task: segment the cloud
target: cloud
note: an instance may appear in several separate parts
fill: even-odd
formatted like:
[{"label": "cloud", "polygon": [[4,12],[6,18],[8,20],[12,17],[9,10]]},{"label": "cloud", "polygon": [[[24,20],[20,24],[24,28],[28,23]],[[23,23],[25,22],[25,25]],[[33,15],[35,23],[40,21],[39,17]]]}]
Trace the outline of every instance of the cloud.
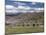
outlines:
[{"label": "cloud", "polygon": [[44,10],[44,8],[34,8],[34,10]]},{"label": "cloud", "polygon": [[16,0],[8,0],[11,1],[18,1]]},{"label": "cloud", "polygon": [[15,7],[11,5],[6,5],[6,12],[9,13],[17,13],[18,11],[17,12],[17,7]]},{"label": "cloud", "polygon": [[9,13],[14,13],[12,14],[21,12],[26,13],[28,9],[29,11],[30,7],[26,6],[21,6],[15,7],[11,5],[6,5],[6,12]]},{"label": "cloud", "polygon": [[13,9],[15,7],[11,5],[6,5],[6,9]]},{"label": "cloud", "polygon": [[26,3],[24,3],[18,2],[18,5],[26,5]]},{"label": "cloud", "polygon": [[37,11],[35,12],[39,12],[39,10],[44,10],[44,8],[32,8],[28,6],[20,6],[16,7],[11,5],[6,5],[6,12],[9,13],[13,14],[21,12],[23,13],[30,12],[34,12],[36,11],[32,11],[35,10]]},{"label": "cloud", "polygon": [[32,2],[32,5],[35,5],[36,3],[37,2]]},{"label": "cloud", "polygon": [[13,3],[18,5],[16,6],[26,6],[27,4],[26,3],[18,2],[14,2]]},{"label": "cloud", "polygon": [[44,8],[31,8],[29,9],[18,9],[18,11],[24,13],[29,12],[33,13],[31,12],[40,12],[40,10],[44,10]]},{"label": "cloud", "polygon": [[18,6],[18,9],[24,9],[22,10],[26,9],[30,9],[30,7],[28,6]]}]

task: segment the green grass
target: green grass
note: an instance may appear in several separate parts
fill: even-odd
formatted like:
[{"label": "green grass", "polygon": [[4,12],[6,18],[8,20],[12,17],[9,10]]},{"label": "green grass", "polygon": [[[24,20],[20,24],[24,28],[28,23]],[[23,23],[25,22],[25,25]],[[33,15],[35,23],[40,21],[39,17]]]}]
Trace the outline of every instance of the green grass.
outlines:
[{"label": "green grass", "polygon": [[37,27],[31,27],[33,28],[29,27],[21,27],[19,28],[15,27],[17,28],[7,27],[6,29],[6,33],[14,33],[12,34],[19,33],[27,33],[38,32],[43,32],[44,31],[43,28]]}]

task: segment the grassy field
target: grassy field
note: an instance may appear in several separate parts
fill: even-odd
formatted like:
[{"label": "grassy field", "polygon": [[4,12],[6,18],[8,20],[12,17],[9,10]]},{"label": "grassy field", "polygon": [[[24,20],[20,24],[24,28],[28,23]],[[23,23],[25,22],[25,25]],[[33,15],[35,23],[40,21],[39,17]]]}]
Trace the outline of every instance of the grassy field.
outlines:
[{"label": "grassy field", "polygon": [[21,33],[31,33],[35,32],[33,33],[39,32],[43,32],[44,31],[43,28],[37,27],[31,27],[33,28],[29,27],[14,27],[16,28],[11,27],[7,27],[6,29],[6,33],[12,34]]}]

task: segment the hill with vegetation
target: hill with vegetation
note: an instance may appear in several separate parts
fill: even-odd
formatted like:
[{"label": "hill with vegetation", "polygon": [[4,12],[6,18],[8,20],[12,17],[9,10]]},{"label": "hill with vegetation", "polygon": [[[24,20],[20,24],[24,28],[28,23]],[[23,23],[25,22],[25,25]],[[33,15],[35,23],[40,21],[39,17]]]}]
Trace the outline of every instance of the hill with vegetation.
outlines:
[{"label": "hill with vegetation", "polygon": [[9,34],[14,33],[26,33],[39,32],[43,32],[44,30],[44,12],[37,12],[39,13],[33,12],[35,13],[23,13],[16,16],[6,16],[6,24],[5,22],[6,26],[6,34],[11,33]]}]

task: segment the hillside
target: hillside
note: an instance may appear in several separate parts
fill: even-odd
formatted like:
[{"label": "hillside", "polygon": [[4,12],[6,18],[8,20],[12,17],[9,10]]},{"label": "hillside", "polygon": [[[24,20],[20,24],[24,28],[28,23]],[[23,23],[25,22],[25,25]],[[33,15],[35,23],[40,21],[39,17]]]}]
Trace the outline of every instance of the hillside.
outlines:
[{"label": "hillside", "polygon": [[33,12],[35,13],[24,13],[19,15],[13,16],[6,16],[6,24],[5,22],[6,26],[6,34],[11,33],[9,34],[14,33],[23,33],[23,32],[27,33],[28,31],[28,33],[35,32],[43,32],[44,31],[43,27],[44,29],[44,12],[38,12],[40,13]]},{"label": "hillside", "polygon": [[17,16],[6,16],[6,23],[9,22],[7,23],[12,23],[13,24],[17,22],[17,23],[21,22],[19,23],[24,22],[29,22],[31,19],[31,21],[35,21],[39,20],[43,21],[44,17],[44,13],[43,12],[35,13],[37,12],[33,13],[24,13]]}]

